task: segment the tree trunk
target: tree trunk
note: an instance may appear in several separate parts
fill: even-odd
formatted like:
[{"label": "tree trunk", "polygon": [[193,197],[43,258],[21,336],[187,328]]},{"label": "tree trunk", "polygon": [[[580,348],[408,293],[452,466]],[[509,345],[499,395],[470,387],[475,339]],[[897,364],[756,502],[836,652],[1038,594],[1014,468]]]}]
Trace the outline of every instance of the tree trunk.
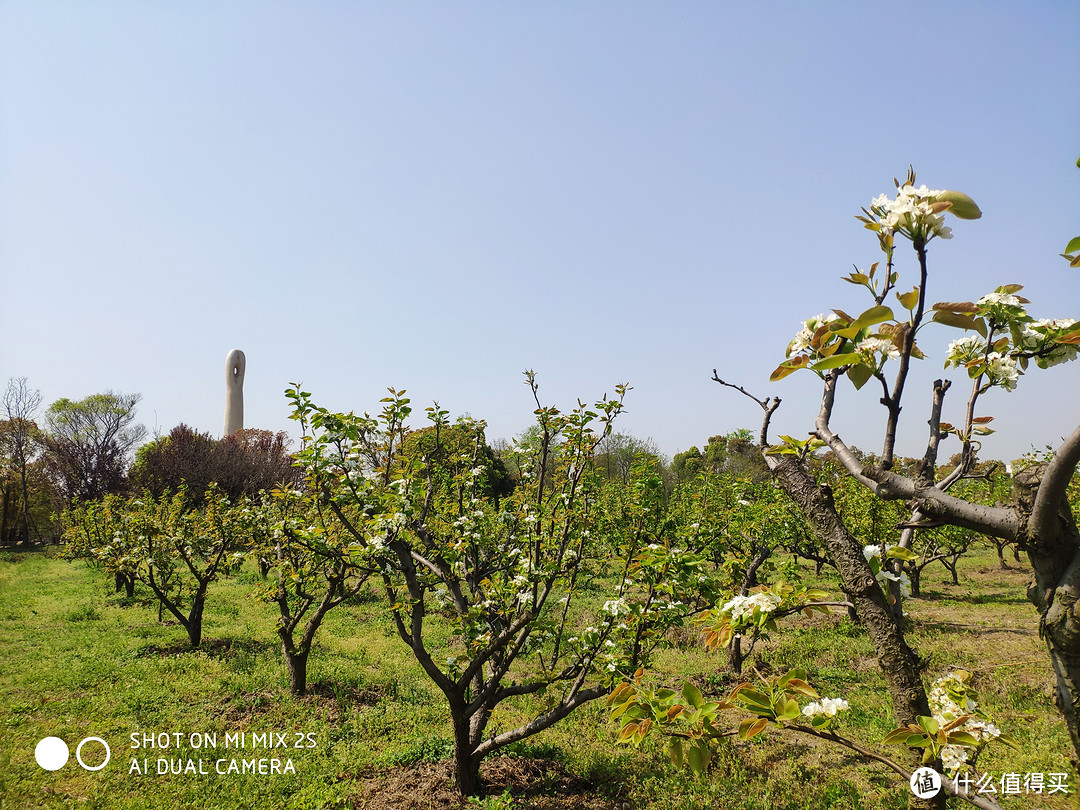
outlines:
[{"label": "tree trunk", "polygon": [[[1048,537],[1029,536],[1024,544],[1034,571],[1034,580],[1029,584],[1027,596],[1040,612],[1039,633],[1046,643],[1056,678],[1055,703],[1065,719],[1076,756],[1073,766],[1080,767],[1080,534],[1067,499],[1062,497]],[[1029,513],[1028,507],[1039,486],[1043,471],[1038,465],[1021,472],[1014,479],[1020,509]]]},{"label": "tree trunk", "polygon": [[911,583],[911,592],[912,598],[917,598],[921,596],[921,579],[922,567],[917,565],[912,565],[909,571],[909,576]]},{"label": "tree trunk", "polygon": [[453,768],[455,789],[463,796],[484,796],[484,787],[480,778],[480,765],[483,758],[475,755],[476,744],[479,740],[475,739],[472,718],[465,714],[465,707],[451,705],[451,715],[454,737],[454,759]]},{"label": "tree trunk", "polygon": [[[915,723],[917,716],[930,716],[928,700],[921,679],[918,659],[904,639],[900,623],[895,620],[886,599],[863,554],[861,542],[851,535],[842,522],[831,498],[821,491],[802,465],[793,458],[768,456],[767,460],[781,486],[798,506],[818,536],[825,544],[840,576],[843,590],[852,603],[876,650],[880,667],[888,686],[895,717],[899,725]],[[943,792],[933,799],[919,800],[912,795],[909,808],[945,808],[945,796]]]},{"label": "tree trunk", "polygon": [[727,648],[727,656],[729,672],[735,675],[741,675],[743,667],[743,656],[741,648],[741,635],[735,632],[732,636]]},{"label": "tree trunk", "polygon": [[302,696],[306,694],[307,669],[309,651],[299,652],[290,649],[283,644],[283,650],[286,666],[289,674],[291,695]]},{"label": "tree trunk", "polygon": [[205,595],[205,585],[194,594],[191,609],[185,624],[188,634],[189,641],[192,649],[196,649],[201,645],[203,615],[204,611]]}]

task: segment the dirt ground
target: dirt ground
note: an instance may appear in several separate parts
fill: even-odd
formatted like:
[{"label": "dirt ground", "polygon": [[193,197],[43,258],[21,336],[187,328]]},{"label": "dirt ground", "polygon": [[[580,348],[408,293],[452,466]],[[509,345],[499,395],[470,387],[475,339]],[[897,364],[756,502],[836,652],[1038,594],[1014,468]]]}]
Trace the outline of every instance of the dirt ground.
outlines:
[{"label": "dirt ground", "polygon": [[[561,764],[554,761],[503,757],[494,757],[482,764],[480,771],[490,797],[498,797],[508,790],[514,799],[514,807],[530,810],[630,810],[632,804],[617,798],[618,785],[598,785],[567,773]],[[436,763],[422,762],[414,765],[356,775],[357,788],[352,794],[352,806],[358,810],[455,810],[478,807],[476,800],[471,803],[457,795],[450,786],[452,764],[448,760]]]}]

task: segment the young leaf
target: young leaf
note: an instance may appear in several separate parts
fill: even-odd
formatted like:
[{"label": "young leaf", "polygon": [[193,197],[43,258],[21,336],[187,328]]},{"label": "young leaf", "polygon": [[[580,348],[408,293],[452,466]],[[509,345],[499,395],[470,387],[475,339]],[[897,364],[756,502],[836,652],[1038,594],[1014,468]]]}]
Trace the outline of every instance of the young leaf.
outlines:
[{"label": "young leaf", "polygon": [[957,191],[947,190],[936,196],[936,200],[952,203],[949,212],[961,219],[973,220],[981,217],[982,212],[972,198],[967,195]]},{"label": "young leaf", "polygon": [[861,356],[857,353],[840,353],[816,362],[809,367],[814,371],[832,369],[858,362]]},{"label": "young leaf", "polygon": [[858,364],[850,367],[846,375],[858,391],[872,377],[873,369],[865,364]]},{"label": "young leaf", "polygon": [[691,745],[687,753],[687,760],[689,765],[694,772],[700,774],[705,772],[708,764],[708,748],[698,745]]},{"label": "young leaf", "polygon": [[668,749],[669,757],[674,765],[678,768],[681,768],[683,764],[683,746],[681,740],[673,737]]},{"label": "young leaf", "polygon": [[740,724],[738,735],[739,739],[744,740],[748,740],[765,729],[769,721],[765,718],[758,718],[750,717],[744,719]]},{"label": "young leaf", "polygon": [[696,709],[700,709],[703,703],[703,696],[699,689],[692,683],[687,681],[684,686],[682,692],[683,696],[690,705]]},{"label": "young leaf", "polygon": [[976,313],[979,309],[974,303],[968,302],[939,302],[932,305],[932,309],[936,311],[944,311],[956,313]]},{"label": "young leaf", "polygon": [[631,738],[638,730],[638,723],[632,722],[623,727],[618,736],[616,742],[619,743],[625,742]]},{"label": "young leaf", "polygon": [[911,291],[904,293],[896,292],[896,297],[905,308],[909,311],[913,311],[918,303],[919,297],[919,291],[917,287]]}]

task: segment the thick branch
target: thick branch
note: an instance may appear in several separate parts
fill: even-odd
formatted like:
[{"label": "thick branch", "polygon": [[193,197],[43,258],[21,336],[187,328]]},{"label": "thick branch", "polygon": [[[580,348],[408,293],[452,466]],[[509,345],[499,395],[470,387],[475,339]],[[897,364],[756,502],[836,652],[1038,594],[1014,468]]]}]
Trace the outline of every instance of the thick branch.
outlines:
[{"label": "thick branch", "polygon": [[1029,536],[1033,538],[1050,537],[1056,533],[1055,523],[1060,503],[1080,460],[1080,427],[1079,425],[1057,450],[1056,455],[1047,468],[1042,477],[1034,503],[1028,529]]}]

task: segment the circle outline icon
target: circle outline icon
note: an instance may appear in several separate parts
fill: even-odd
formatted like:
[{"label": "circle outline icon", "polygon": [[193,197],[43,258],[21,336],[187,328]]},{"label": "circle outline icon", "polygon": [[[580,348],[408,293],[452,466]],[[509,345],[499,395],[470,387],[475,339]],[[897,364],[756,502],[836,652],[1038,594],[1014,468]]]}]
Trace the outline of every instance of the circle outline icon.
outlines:
[{"label": "circle outline icon", "polygon": [[[98,771],[104,768],[108,764],[111,759],[111,749],[106,741],[100,737],[92,736],[83,739],[76,748],[76,758],[80,766],[89,771]],[[84,763],[81,757],[81,751],[86,742],[95,741],[100,743],[105,747],[106,755],[105,759],[100,765],[94,766],[89,766]]]}]

